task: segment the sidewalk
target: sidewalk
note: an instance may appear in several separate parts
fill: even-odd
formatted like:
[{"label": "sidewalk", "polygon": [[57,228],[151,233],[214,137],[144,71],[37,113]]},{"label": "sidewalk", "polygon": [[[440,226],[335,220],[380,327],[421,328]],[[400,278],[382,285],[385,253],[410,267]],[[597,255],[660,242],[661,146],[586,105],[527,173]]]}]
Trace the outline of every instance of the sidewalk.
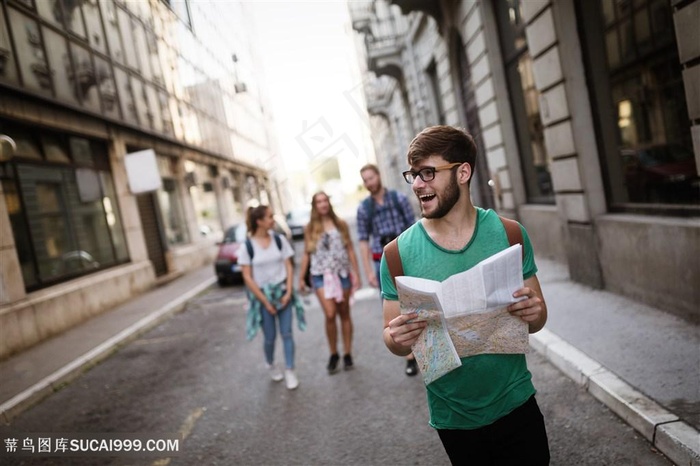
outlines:
[{"label": "sidewalk", "polygon": [[[671,460],[680,465],[700,465],[700,412],[700,329],[671,315],[611,293],[591,289],[570,281],[565,267],[550,261],[538,260],[538,273],[549,309],[549,319],[545,329],[531,336],[531,346],[621,417]],[[6,423],[29,407],[76,378],[84,371],[106,358],[115,350],[183,308],[186,301],[215,283],[212,267],[206,266],[140,296],[67,332],[0,363],[0,414]],[[375,290],[361,290],[357,298],[376,298]]]}]

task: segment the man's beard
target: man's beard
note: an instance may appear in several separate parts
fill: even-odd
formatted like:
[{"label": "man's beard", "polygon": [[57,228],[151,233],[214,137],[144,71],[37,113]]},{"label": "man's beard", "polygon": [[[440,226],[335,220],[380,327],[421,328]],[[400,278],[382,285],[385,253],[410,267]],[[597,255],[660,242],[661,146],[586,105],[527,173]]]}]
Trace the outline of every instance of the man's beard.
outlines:
[{"label": "man's beard", "polygon": [[439,195],[435,194],[438,200],[438,204],[436,208],[433,212],[427,214],[422,212],[424,218],[431,219],[435,219],[444,217],[458,201],[460,196],[460,192],[456,178],[456,174],[453,171],[449,185],[445,188],[444,192]]}]

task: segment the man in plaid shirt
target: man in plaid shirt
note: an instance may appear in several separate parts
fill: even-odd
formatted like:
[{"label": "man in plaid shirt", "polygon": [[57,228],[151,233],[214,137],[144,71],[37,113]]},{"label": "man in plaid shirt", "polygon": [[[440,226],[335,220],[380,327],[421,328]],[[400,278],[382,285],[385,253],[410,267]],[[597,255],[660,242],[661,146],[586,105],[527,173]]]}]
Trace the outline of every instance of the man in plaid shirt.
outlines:
[{"label": "man in plaid shirt", "polygon": [[[366,275],[371,286],[380,288],[379,268],[384,246],[396,237],[415,222],[414,213],[407,196],[397,191],[384,188],[381,180],[381,176],[376,165],[368,164],[361,168],[360,172],[364,185],[371,194],[360,203],[357,212],[357,223],[360,252]],[[418,371],[415,360],[411,353],[407,358],[406,374],[410,376],[416,375]]]}]

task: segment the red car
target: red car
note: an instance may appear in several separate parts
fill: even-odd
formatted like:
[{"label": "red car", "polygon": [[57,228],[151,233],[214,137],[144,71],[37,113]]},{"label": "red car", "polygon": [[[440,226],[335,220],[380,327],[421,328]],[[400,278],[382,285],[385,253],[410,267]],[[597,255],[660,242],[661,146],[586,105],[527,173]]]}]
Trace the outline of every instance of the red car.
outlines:
[{"label": "red car", "polygon": [[243,246],[247,233],[247,229],[245,224],[241,224],[232,226],[226,230],[223,241],[219,243],[219,247],[215,263],[215,271],[217,276],[218,284],[222,286],[230,282],[242,283],[242,278],[241,269],[238,263],[238,249]]}]

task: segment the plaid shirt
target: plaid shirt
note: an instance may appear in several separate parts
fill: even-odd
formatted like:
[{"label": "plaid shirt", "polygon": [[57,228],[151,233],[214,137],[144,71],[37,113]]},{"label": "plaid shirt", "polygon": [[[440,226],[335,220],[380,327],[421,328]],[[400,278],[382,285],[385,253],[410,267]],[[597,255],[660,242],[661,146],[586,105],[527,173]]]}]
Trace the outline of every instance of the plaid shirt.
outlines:
[{"label": "plaid shirt", "polygon": [[358,239],[361,241],[369,241],[372,254],[380,254],[384,251],[379,239],[383,236],[397,236],[415,222],[415,216],[407,196],[397,191],[395,197],[389,195],[389,190],[385,189],[383,205],[379,205],[370,195],[368,199],[374,204],[374,209],[372,221],[370,226],[369,213],[365,207],[365,201],[361,202],[357,211],[357,219]]}]

